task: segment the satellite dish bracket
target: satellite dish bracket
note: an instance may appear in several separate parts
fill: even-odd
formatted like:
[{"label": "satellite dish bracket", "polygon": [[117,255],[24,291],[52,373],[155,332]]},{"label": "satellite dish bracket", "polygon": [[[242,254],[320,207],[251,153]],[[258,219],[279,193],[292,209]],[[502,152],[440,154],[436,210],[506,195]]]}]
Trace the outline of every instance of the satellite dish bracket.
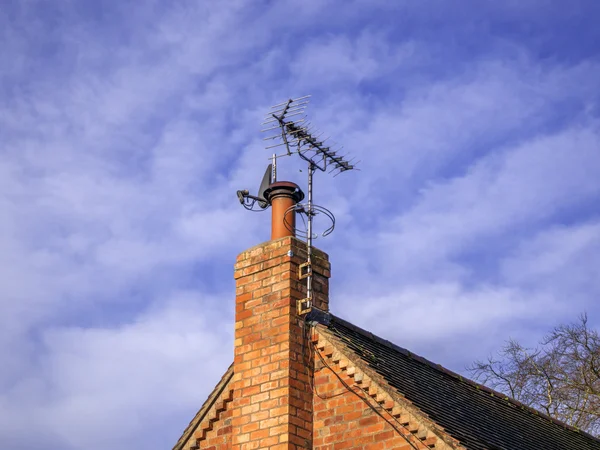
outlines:
[{"label": "satellite dish bracket", "polygon": [[264,210],[270,206],[270,202],[265,197],[265,192],[272,183],[272,179],[273,167],[270,163],[266,170],[259,187],[257,196],[250,194],[248,190],[238,190],[237,195],[240,202],[246,209],[254,210],[254,206],[257,202],[260,208]]}]

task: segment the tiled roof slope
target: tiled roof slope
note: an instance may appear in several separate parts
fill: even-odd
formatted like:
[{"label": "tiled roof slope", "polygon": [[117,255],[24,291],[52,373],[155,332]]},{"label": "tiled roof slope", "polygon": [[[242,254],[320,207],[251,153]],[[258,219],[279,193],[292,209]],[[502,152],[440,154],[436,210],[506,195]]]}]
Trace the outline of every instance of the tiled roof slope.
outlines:
[{"label": "tiled roof slope", "polygon": [[369,333],[335,316],[331,316],[325,328],[365,363],[382,376],[391,386],[469,450],[600,450],[600,440],[553,420],[498,393],[464,378]]}]

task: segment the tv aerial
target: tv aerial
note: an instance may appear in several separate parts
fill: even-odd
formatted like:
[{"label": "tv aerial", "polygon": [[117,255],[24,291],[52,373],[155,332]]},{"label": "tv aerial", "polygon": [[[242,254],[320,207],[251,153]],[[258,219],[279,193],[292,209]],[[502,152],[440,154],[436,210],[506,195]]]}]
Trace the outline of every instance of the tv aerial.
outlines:
[{"label": "tv aerial", "polygon": [[[335,216],[329,209],[313,203],[313,176],[316,171],[333,173],[335,177],[343,172],[355,169],[356,163],[340,154],[342,148],[333,148],[326,144],[329,138],[322,139],[323,134],[308,122],[304,113],[309,101],[310,96],[291,99],[271,107],[262,125],[267,127],[261,131],[269,134],[264,140],[274,142],[265,149],[282,149],[284,153],[271,155],[272,162],[267,168],[256,196],[252,195],[246,190],[237,191],[239,201],[247,210],[263,210],[271,206],[270,195],[271,191],[270,186],[277,182],[277,162],[279,158],[296,155],[306,162],[308,167],[308,178],[307,183],[308,193],[306,203],[301,203],[305,195],[299,190],[295,203],[283,213],[283,224],[291,233],[307,242],[307,261],[300,265],[299,279],[306,279],[307,297],[298,302],[297,309],[299,314],[306,314],[312,309],[313,289],[312,255],[313,241],[320,235],[313,232],[313,219],[320,214],[328,218],[330,225],[321,233],[322,237],[329,235],[335,229]],[[300,214],[306,226],[306,230],[296,230],[295,225],[295,213]]]}]

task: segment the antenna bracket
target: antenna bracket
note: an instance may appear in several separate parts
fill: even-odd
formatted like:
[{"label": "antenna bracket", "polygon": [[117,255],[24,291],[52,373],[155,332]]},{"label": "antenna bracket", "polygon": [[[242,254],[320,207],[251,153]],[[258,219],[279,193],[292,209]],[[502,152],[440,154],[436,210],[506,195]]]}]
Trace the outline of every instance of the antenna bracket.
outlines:
[{"label": "antenna bracket", "polygon": [[310,312],[312,309],[311,299],[309,298],[303,298],[305,299],[301,299],[297,300],[297,314],[300,315],[304,315]]},{"label": "antenna bracket", "polygon": [[313,274],[312,267],[312,263],[307,261],[307,262],[300,264],[298,270],[298,279],[300,280],[304,279],[308,277]]}]

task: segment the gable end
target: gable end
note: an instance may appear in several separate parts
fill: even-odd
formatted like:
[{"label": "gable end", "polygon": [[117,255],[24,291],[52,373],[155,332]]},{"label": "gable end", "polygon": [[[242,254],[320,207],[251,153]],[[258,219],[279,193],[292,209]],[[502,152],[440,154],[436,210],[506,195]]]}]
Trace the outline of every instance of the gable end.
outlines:
[{"label": "gable end", "polygon": [[335,337],[324,334],[318,326],[313,333],[312,340],[316,355],[316,365],[321,363],[323,367],[316,367],[315,371],[325,367],[329,369],[343,382],[340,373],[353,381],[353,386],[362,393],[362,400],[381,417],[393,426],[397,433],[403,437],[411,447],[420,449],[455,450],[467,450],[450,436],[410,402],[397,393],[382,377],[367,367],[357,358],[348,351],[344,351],[344,346],[337,342]]},{"label": "gable end", "polygon": [[[208,433],[212,431],[218,421],[223,418],[223,413],[228,410],[229,405],[233,399],[233,391],[231,381],[233,377],[233,364],[221,379],[198,412],[184,431],[178,441],[173,448],[173,450],[195,450],[200,448],[200,443],[207,438]],[[231,426],[226,424],[221,434],[227,434],[226,426]]]}]

